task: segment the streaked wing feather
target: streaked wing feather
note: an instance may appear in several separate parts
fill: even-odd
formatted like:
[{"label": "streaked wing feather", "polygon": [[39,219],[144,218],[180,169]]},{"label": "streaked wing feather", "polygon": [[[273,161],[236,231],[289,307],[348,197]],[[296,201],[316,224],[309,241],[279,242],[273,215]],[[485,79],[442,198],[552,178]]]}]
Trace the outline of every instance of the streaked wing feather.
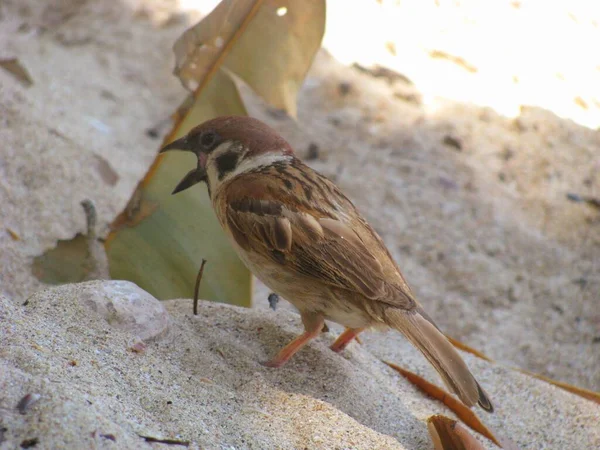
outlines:
[{"label": "streaked wing feather", "polygon": [[227,220],[235,240],[242,248],[268,255],[275,261],[300,274],[311,277],[335,287],[357,292],[367,298],[408,308],[413,306],[412,298],[400,289],[387,283],[381,264],[354,230],[342,222],[331,218],[321,218],[306,211],[293,211],[278,202],[245,198],[241,203],[233,202],[227,208]]},{"label": "streaked wing feather", "polygon": [[360,215],[350,200],[329,180],[311,169],[295,158],[286,165],[266,166],[237,177],[229,183],[226,196],[222,198],[221,204],[234,239],[242,248],[262,254],[285,266],[286,270],[291,270],[335,287],[351,291],[372,300],[405,309],[413,309],[416,303],[410,289],[381,239]]}]

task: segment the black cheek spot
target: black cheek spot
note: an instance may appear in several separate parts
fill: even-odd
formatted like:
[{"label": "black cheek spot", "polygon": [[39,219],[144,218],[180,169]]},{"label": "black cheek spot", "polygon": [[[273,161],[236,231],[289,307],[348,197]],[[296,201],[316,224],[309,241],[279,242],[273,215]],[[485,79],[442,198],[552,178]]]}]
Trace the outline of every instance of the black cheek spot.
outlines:
[{"label": "black cheek spot", "polygon": [[279,264],[284,265],[285,263],[285,257],[284,253],[278,250],[274,250],[273,249],[272,254],[274,258]]},{"label": "black cheek spot", "polygon": [[232,171],[236,168],[239,157],[239,154],[234,152],[228,152],[221,155],[216,158],[216,166],[217,166],[219,181],[228,173]]},{"label": "black cheek spot", "polygon": [[289,190],[293,189],[293,184],[290,180],[286,179],[283,179],[283,181],[285,185]]}]

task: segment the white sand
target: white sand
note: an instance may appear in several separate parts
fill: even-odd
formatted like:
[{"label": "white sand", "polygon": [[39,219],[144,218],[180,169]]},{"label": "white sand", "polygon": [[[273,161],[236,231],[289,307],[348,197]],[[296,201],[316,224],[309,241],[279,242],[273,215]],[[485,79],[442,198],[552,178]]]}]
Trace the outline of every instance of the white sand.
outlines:
[{"label": "white sand", "polygon": [[[257,362],[268,359],[280,346],[300,330],[296,315],[289,312],[267,312],[202,302],[199,316],[191,315],[191,300],[165,301],[171,322],[167,334],[147,343],[146,351],[137,354],[129,350],[140,338],[122,329],[128,318],[123,312],[107,318],[96,304],[127,293],[132,304],[141,310],[148,298],[140,298],[136,290],[128,294],[125,286],[111,287],[111,282],[91,282],[39,292],[28,299],[27,306],[19,306],[1,297],[0,309],[2,340],[0,386],[6,386],[1,403],[6,443],[4,449],[27,438],[39,437],[40,448],[87,448],[112,444],[100,435],[114,435],[116,448],[143,448],[143,442],[137,435],[193,441],[193,448],[393,448],[404,449],[431,448],[424,420],[433,413],[452,414],[437,402],[428,399],[376,358],[369,350],[353,343],[341,357],[327,349],[335,337],[327,332],[303,351],[287,366],[278,370],[265,368]],[[599,406],[532,378],[465,356],[497,405],[496,414],[479,414],[499,436],[511,438],[522,448],[592,448],[600,443],[596,425],[600,417]],[[404,340],[382,351],[387,359],[434,378],[425,361]],[[14,406],[28,393],[41,397],[24,415],[15,411]],[[100,300],[91,293],[102,290],[107,300]],[[487,449],[495,446],[481,438]],[[135,314],[135,308],[124,310]]]},{"label": "white sand", "polygon": [[[71,332],[60,311],[27,313],[19,305],[42,286],[29,271],[32,258],[86,228],[79,201],[89,197],[97,206],[100,225],[104,228],[126,203],[136,183],[152,161],[160,141],[144,132],[169,115],[185,95],[172,74],[171,44],[191,19],[178,15],[175,1],[78,2],[3,0],[0,10],[0,58],[17,57],[30,73],[34,85],[27,88],[0,69],[0,293],[4,294],[2,314],[13,316],[11,341],[24,351],[3,351],[3,408],[11,408],[30,386],[47,396],[40,417],[64,417],[59,427],[8,414],[11,436],[27,437],[25,430],[42,430],[49,443],[80,434],[96,422],[119,433],[119,448],[137,448],[136,423],[209,446],[226,443],[244,448],[242,429],[257,449],[275,441],[283,447],[319,446],[317,435],[330,446],[391,447],[388,435],[408,449],[427,441],[423,419],[440,406],[423,398],[374,358],[383,356],[436,380],[436,375],[401,337],[390,333],[365,335],[366,349],[352,345],[344,358],[326,352],[327,336],[299,355],[290,369],[271,373],[257,365],[299,330],[296,317],[283,302],[278,313],[267,312],[266,291],[257,286],[256,311],[242,311],[221,306],[205,306],[215,317],[187,320],[174,301],[168,304],[176,327],[143,357],[152,359],[145,365],[121,349],[113,356],[93,401],[99,410],[88,411],[83,393],[100,375],[87,366],[65,367],[62,356],[32,351],[33,336],[60,341],[64,351],[81,360],[105,327],[94,323]],[[488,60],[477,60],[477,39],[463,43],[453,52],[486,69],[470,74],[446,61],[409,57],[444,41],[441,36],[399,40],[382,29],[377,42],[405,42],[406,69],[417,85],[378,80],[341,64],[325,53],[319,55],[299,99],[299,124],[273,118],[256,106],[256,114],[280,130],[304,157],[310,143],[319,144],[319,159],[309,164],[335,179],[382,235],[419,298],[444,331],[507,365],[518,366],[587,388],[600,390],[600,231],[598,210],[565,200],[568,192],[600,197],[600,133],[537,108],[525,108],[516,119],[465,102],[438,98],[460,81],[478,93],[494,90]],[[499,432],[528,448],[590,448],[598,436],[598,406],[528,378],[469,359],[498,406],[498,413],[485,419]],[[537,103],[595,128],[600,99],[572,73],[573,62],[565,59],[543,70],[560,70],[568,91],[549,83],[548,94],[580,96],[588,108],[559,110],[551,98]],[[139,368],[164,365],[164,385],[157,382],[145,393]],[[335,55],[340,55],[339,21],[331,20],[327,41]],[[175,382],[180,386],[181,409],[173,414],[160,402],[175,392]],[[579,44],[599,41],[600,32],[578,14],[581,29],[590,32]],[[176,337],[196,354],[210,353],[196,365],[179,352]],[[186,379],[198,375],[219,380],[214,391]],[[482,12],[468,5],[453,11],[484,23]],[[438,90],[423,75],[449,74]],[[43,381],[49,371],[60,381],[71,370],[68,384]],[[111,348],[131,338],[111,333]],[[107,163],[119,177],[114,186],[107,177]],[[240,412],[242,403],[269,413]],[[597,54],[586,54],[587,63],[600,66]],[[209,437],[201,433],[198,420],[205,422]],[[78,333],[89,333],[91,341],[77,338]],[[340,93],[340,83],[347,83],[348,94]],[[215,347],[229,357],[217,359]],[[442,142],[460,141],[460,149]],[[193,395],[199,388],[212,394]]]}]

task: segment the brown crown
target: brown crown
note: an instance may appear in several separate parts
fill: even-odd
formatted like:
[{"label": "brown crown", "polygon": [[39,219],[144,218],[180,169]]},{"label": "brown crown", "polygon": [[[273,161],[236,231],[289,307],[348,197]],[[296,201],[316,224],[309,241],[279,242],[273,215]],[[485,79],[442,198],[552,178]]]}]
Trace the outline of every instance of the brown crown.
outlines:
[{"label": "brown crown", "polygon": [[188,136],[192,136],[210,130],[218,133],[223,140],[233,140],[241,143],[250,150],[248,156],[275,151],[279,151],[284,154],[293,155],[293,150],[289,143],[270,127],[257,119],[246,116],[222,116],[207,121],[199,125],[190,131]]}]

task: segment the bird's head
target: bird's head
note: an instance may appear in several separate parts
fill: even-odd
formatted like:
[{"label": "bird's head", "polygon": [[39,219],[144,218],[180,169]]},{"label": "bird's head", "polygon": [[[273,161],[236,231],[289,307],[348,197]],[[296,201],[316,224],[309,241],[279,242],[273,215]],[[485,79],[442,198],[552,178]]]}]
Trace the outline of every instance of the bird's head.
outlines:
[{"label": "bird's head", "polygon": [[168,144],[161,149],[160,153],[171,150],[192,151],[197,157],[197,167],[188,173],[176,187],[172,194],[180,192],[202,181],[207,182],[210,191],[214,193],[227,181],[240,174],[275,162],[293,157],[293,151],[290,145],[274,130],[257,119],[245,116],[223,116],[205,122],[192,129],[187,135]]}]

